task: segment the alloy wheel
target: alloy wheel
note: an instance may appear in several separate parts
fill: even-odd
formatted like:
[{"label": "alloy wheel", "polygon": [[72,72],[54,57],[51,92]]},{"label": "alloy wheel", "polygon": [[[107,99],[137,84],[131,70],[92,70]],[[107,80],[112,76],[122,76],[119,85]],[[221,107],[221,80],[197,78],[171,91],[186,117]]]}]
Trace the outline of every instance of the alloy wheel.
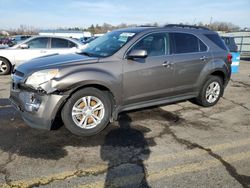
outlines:
[{"label": "alloy wheel", "polygon": [[0,71],[1,73],[5,73],[7,70],[7,65],[4,61],[0,60]]},{"label": "alloy wheel", "polygon": [[218,82],[213,82],[210,84],[209,85],[206,90],[206,99],[208,103],[213,103],[219,98],[221,90],[220,85]]},{"label": "alloy wheel", "polygon": [[90,129],[94,128],[101,122],[104,117],[105,113],[105,110],[103,102],[98,98],[93,96],[85,96],[78,100],[73,106],[71,115],[74,122],[77,126],[83,129]]}]

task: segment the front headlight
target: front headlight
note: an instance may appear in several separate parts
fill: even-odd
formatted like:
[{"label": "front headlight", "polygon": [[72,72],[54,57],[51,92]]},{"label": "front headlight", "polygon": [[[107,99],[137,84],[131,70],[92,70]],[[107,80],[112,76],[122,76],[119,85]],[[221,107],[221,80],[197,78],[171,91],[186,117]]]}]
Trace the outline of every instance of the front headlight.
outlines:
[{"label": "front headlight", "polygon": [[30,85],[35,88],[36,88],[40,87],[38,86],[49,81],[54,78],[58,75],[59,71],[58,69],[46,69],[48,70],[44,70],[33,73],[31,76],[29,76],[25,83],[25,84]]}]

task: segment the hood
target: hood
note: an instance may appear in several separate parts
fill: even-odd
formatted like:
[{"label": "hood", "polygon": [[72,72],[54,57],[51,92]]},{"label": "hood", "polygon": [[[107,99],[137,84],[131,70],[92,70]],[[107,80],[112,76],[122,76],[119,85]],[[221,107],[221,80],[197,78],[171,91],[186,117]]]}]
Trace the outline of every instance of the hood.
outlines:
[{"label": "hood", "polygon": [[85,56],[80,54],[73,53],[71,54],[55,54],[41,57],[33,59],[24,63],[20,65],[16,68],[17,70],[23,72],[24,74],[41,70],[45,69],[56,68],[60,68],[61,66],[78,65],[85,63],[94,63],[98,62],[98,58]]}]

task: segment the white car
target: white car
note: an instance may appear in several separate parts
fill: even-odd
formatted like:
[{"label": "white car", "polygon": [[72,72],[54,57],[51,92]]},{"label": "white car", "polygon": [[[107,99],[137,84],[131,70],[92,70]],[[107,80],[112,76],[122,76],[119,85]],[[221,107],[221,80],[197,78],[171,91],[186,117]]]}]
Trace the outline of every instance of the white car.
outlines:
[{"label": "white car", "polygon": [[67,38],[54,36],[36,36],[31,38],[30,38],[14,46],[6,49],[1,49],[0,52],[0,75],[4,75],[9,74],[13,66],[17,66],[23,63],[28,60],[39,57],[54,54],[74,53],[84,48],[84,44],[83,44],[76,40],[71,38]]}]

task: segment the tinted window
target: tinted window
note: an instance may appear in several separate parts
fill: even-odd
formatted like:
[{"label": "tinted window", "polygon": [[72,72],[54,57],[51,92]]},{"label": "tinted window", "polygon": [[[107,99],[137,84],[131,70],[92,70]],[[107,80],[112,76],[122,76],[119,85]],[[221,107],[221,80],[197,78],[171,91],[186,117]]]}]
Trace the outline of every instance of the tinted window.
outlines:
[{"label": "tinted window", "polygon": [[168,35],[164,33],[159,33],[155,34],[152,34],[147,36],[139,41],[131,50],[135,49],[142,50],[146,50],[148,54],[148,56],[158,56],[168,54],[169,50],[169,48]]},{"label": "tinted window", "polygon": [[237,52],[238,50],[238,48],[233,37],[222,37],[222,38],[224,41],[227,47],[230,51],[231,52]]},{"label": "tinted window", "polygon": [[52,38],[51,41],[51,48],[71,48],[77,46],[72,42],[64,39],[56,38]]},{"label": "tinted window", "polygon": [[200,51],[199,46],[199,39],[195,36],[190,34],[182,33],[171,33],[171,39],[172,37],[174,47],[173,52],[177,54],[182,53],[189,53],[198,52]]},{"label": "tinted window", "polygon": [[22,36],[21,35],[20,40],[24,40],[30,38],[30,36]]},{"label": "tinted window", "polygon": [[78,46],[74,43],[70,41],[68,41],[69,43],[69,48],[77,47]]},{"label": "tinted window", "polygon": [[202,52],[207,51],[207,47],[200,39],[199,41],[199,51]]},{"label": "tinted window", "polygon": [[28,45],[30,49],[39,48],[47,48],[48,42],[48,38],[46,37],[42,37],[44,38],[37,38],[32,40],[28,42],[27,41],[27,45]]},{"label": "tinted window", "polygon": [[205,34],[205,36],[209,39],[215,44],[219,47],[224,50],[228,50],[227,49],[225,45],[221,38],[216,34]]},{"label": "tinted window", "polygon": [[228,44],[229,46],[230,42],[228,37],[222,37],[222,38],[227,46]]}]

